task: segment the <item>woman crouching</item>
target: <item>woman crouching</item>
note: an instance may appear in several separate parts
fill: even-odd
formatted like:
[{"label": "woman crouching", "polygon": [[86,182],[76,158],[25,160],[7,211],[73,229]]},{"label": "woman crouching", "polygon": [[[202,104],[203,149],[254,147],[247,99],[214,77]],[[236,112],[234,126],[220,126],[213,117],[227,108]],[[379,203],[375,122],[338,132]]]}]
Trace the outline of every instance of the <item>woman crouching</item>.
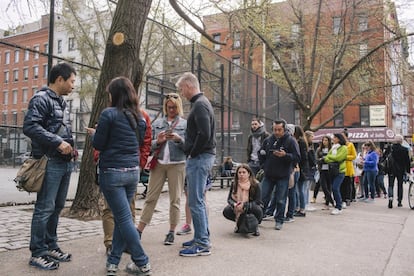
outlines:
[{"label": "woman crouching", "polygon": [[260,224],[262,219],[263,213],[262,211],[261,192],[259,185],[251,169],[248,165],[243,163],[238,166],[235,173],[235,178],[230,189],[227,201],[229,205],[224,208],[223,213],[224,217],[228,219],[236,222],[235,233],[252,233],[256,236],[260,235],[258,228],[258,224]]}]

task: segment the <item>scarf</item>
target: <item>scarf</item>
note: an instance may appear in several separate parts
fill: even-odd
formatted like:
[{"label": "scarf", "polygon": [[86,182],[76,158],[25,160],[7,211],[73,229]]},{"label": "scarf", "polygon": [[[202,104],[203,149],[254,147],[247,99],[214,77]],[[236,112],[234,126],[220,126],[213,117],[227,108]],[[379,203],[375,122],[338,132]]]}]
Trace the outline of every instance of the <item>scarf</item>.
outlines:
[{"label": "scarf", "polygon": [[[242,206],[245,202],[248,202],[249,200],[249,192],[251,184],[250,185],[249,179],[244,180],[246,181],[241,182],[239,179],[238,186],[236,197],[237,202],[241,202]],[[243,211],[244,210],[240,210],[236,208],[235,207],[236,223],[241,213],[242,215]]]},{"label": "scarf", "polygon": [[262,126],[258,127],[254,132],[253,129],[251,129],[252,136],[256,138],[258,138],[265,132],[264,127],[265,126]]}]

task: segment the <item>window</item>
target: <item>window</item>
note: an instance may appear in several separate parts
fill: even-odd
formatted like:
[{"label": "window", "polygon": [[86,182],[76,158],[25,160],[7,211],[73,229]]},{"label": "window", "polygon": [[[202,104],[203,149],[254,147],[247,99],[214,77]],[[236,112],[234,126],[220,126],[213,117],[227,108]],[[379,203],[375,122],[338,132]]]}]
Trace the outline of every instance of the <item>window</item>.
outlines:
[{"label": "window", "polygon": [[29,69],[28,68],[24,68],[23,71],[23,78],[24,80],[28,80],[28,73]]},{"label": "window", "polygon": [[340,33],[341,29],[341,17],[334,17],[333,20],[333,34],[337,35],[338,34]]},{"label": "window", "polygon": [[360,106],[360,117],[361,127],[368,126],[369,126],[369,106]]},{"label": "window", "polygon": [[34,46],[33,48],[35,52],[34,55],[34,59],[39,59],[39,51],[40,49],[38,45]]},{"label": "window", "polygon": [[8,105],[8,91],[4,91],[3,94],[3,103],[4,105]]},{"label": "window", "polygon": [[298,39],[299,37],[299,35],[300,25],[296,23],[294,24],[292,24],[291,29],[291,39],[294,40]]},{"label": "window", "polygon": [[17,125],[17,112],[14,111],[12,114],[13,122],[14,125]]},{"label": "window", "polygon": [[23,103],[27,103],[28,101],[28,90],[27,88],[23,88],[22,91],[22,101]]},{"label": "window", "polygon": [[68,40],[68,51],[72,51],[75,50],[75,41],[74,37],[70,37]]},{"label": "window", "polygon": [[39,75],[39,71],[38,73],[39,69],[38,66],[34,66],[33,69],[33,79],[38,79]]},{"label": "window", "polygon": [[43,79],[47,79],[48,75],[48,66],[49,65],[45,64],[43,66]]},{"label": "window", "polygon": [[3,112],[2,115],[2,120],[3,124],[7,125],[7,112]]},{"label": "window", "polygon": [[232,116],[232,129],[240,129],[240,115],[238,111],[233,111]]},{"label": "window", "polygon": [[368,52],[368,45],[365,43],[361,43],[360,46],[360,58],[364,57]]},{"label": "window", "polygon": [[62,53],[62,40],[58,40],[57,43],[57,52],[58,54]]},{"label": "window", "polygon": [[367,15],[363,14],[365,15],[359,15],[358,18],[358,31],[364,31],[368,29],[368,19]]},{"label": "window", "polygon": [[236,74],[240,74],[240,57],[233,57],[232,60],[232,64],[233,62],[232,67],[232,73],[238,75]]},{"label": "window", "polygon": [[[213,37],[214,40],[220,42],[221,38],[221,35],[219,34],[214,34]],[[215,51],[219,51],[221,49],[221,45],[219,44],[214,44],[214,49]]]},{"label": "window", "polygon": [[279,64],[273,56],[272,58],[272,70],[280,70],[281,68]]},{"label": "window", "polygon": [[237,49],[241,47],[240,34],[240,32],[236,32],[234,33],[233,44],[233,48]]},{"label": "window", "polygon": [[32,87],[32,95],[31,96],[35,95],[36,91],[37,93],[38,88],[36,87]]},{"label": "window", "polygon": [[18,63],[19,62],[19,58],[20,52],[19,50],[15,50],[14,55],[14,63]]},{"label": "window", "polygon": [[9,83],[9,71],[5,71],[4,74],[4,83],[7,83],[5,84]]},{"label": "window", "polygon": [[[340,112],[339,114],[335,116],[334,121],[334,126],[337,127],[343,127],[343,112]],[[334,113],[335,113],[342,107],[337,106],[335,107],[334,108]]]},{"label": "window", "polygon": [[45,43],[44,46],[44,53],[48,53],[49,52],[48,43]]},{"label": "window", "polygon": [[29,61],[30,51],[26,49],[24,53],[24,61]]},{"label": "window", "polygon": [[13,70],[13,81],[16,82],[18,81],[18,69],[14,69],[16,70]]},{"label": "window", "polygon": [[5,53],[5,63],[6,65],[10,64],[10,52],[8,51],[6,52]]},{"label": "window", "polygon": [[12,93],[12,104],[15,105],[17,104],[18,92],[17,90],[13,90]]}]

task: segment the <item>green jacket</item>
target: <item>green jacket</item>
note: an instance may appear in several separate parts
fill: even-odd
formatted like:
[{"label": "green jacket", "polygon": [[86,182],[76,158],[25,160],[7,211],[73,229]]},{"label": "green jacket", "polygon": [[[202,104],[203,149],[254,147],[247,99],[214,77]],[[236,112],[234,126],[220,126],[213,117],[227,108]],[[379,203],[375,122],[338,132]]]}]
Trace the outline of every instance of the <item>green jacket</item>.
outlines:
[{"label": "green jacket", "polygon": [[345,161],[347,157],[348,152],[347,147],[346,145],[342,145],[338,148],[337,149],[336,154],[333,154],[333,149],[331,149],[325,157],[324,160],[326,163],[339,162],[340,164],[340,169],[339,167],[340,173],[345,173],[346,169],[346,166]]}]

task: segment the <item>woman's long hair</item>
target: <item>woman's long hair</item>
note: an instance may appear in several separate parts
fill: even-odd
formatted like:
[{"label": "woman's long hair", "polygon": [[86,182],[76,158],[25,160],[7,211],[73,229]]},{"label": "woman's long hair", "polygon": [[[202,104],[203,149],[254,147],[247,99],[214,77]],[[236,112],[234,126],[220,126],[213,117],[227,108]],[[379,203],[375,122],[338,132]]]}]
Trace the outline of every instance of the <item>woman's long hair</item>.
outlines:
[{"label": "woman's long hair", "polygon": [[233,194],[237,194],[238,184],[239,179],[238,176],[238,171],[242,168],[246,169],[248,171],[249,175],[249,180],[251,187],[250,185],[249,194],[249,200],[253,200],[255,197],[256,191],[258,187],[258,182],[254,175],[252,170],[249,165],[245,163],[241,163],[236,169],[235,174],[235,178],[233,188]]},{"label": "woman's long hair", "polygon": [[122,112],[126,110],[132,114],[136,121],[142,118],[139,108],[139,104],[138,97],[137,93],[132,83],[128,78],[124,77],[118,77],[111,80],[106,89],[111,96],[111,100],[110,105],[111,107],[115,107]]}]

